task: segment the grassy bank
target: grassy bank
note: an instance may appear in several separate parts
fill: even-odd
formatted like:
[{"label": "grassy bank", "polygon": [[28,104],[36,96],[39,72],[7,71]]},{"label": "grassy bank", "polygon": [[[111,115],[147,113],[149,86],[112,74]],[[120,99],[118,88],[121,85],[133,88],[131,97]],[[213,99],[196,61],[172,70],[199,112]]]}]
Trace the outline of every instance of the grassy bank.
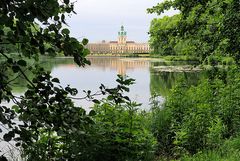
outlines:
[{"label": "grassy bank", "polygon": [[167,61],[195,61],[203,63],[205,65],[212,65],[210,66],[219,65],[231,65],[235,64],[234,59],[233,57],[225,56],[210,56],[204,60],[203,59],[202,61],[200,57],[192,56],[177,56],[173,55],[163,56],[153,55],[153,54],[149,56],[152,58],[158,58],[163,59]]},{"label": "grassy bank", "polygon": [[199,61],[201,60],[197,57],[193,56],[177,56],[171,55],[165,56],[153,55],[154,54],[150,55],[150,57],[155,58],[159,58],[163,59],[167,61]]},{"label": "grassy bank", "polygon": [[212,150],[208,150],[202,151],[192,156],[186,156],[178,160],[183,161],[238,161],[240,157],[240,138],[239,136],[237,137],[232,139],[226,140],[223,144],[223,145],[218,148]]},{"label": "grassy bank", "polygon": [[143,57],[158,58],[163,59],[167,61],[199,61],[199,58],[194,56],[173,56],[175,55],[162,56],[150,54],[133,53],[133,54],[126,53],[118,54],[107,53],[105,54],[90,54],[89,56],[103,57],[108,56],[117,57],[115,56],[120,57]]}]

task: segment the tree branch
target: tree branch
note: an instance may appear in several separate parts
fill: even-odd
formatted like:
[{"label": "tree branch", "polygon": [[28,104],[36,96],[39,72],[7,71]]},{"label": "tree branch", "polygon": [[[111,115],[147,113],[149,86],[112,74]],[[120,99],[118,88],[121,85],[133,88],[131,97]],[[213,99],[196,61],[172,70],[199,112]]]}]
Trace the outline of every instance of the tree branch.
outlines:
[{"label": "tree branch", "polygon": [[91,95],[88,95],[84,97],[73,97],[69,96],[68,98],[76,100],[81,100],[89,98],[94,99],[92,97],[101,95],[103,94],[99,92],[101,91],[97,91],[97,92]]},{"label": "tree branch", "polygon": [[[22,69],[20,68],[22,67],[19,67],[19,71],[27,81],[28,82],[33,86],[31,87],[37,88],[35,86],[31,81],[26,75]],[[6,59],[10,59],[9,58],[5,53],[4,55],[3,51],[0,52]]]}]

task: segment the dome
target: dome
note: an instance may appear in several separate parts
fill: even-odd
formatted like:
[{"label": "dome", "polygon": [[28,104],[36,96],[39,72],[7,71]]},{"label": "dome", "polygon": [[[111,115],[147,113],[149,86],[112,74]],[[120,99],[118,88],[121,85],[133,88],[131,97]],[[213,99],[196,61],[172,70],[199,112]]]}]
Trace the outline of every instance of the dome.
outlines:
[{"label": "dome", "polygon": [[122,24],[121,29],[118,33],[119,36],[126,36],[127,34],[128,33],[124,30],[124,26]]}]

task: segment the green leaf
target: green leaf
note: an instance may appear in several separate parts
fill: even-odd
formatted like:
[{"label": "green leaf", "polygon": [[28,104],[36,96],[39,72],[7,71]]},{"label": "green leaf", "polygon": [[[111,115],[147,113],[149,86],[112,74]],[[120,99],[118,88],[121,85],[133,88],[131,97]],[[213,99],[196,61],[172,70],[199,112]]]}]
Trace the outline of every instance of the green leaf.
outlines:
[{"label": "green leaf", "polygon": [[95,99],[91,101],[95,102],[93,103],[100,104],[100,101],[96,99]]},{"label": "green leaf", "polygon": [[7,133],[7,135],[6,133],[3,137],[4,141],[8,142],[12,140],[12,136]]},{"label": "green leaf", "polygon": [[69,0],[64,0],[65,5],[66,4],[69,4]]},{"label": "green leaf", "polygon": [[13,63],[13,59],[12,58],[8,58],[7,61],[10,65],[11,64]]},{"label": "green leaf", "polygon": [[61,16],[61,20],[64,24],[65,22],[65,15],[63,13]]},{"label": "green leaf", "polygon": [[12,68],[13,72],[15,73],[19,72],[20,68],[18,65],[13,65]]},{"label": "green leaf", "polygon": [[17,64],[21,66],[25,66],[23,67],[27,66],[27,64],[25,60],[20,60],[16,62],[18,63]]},{"label": "green leaf", "polygon": [[67,9],[66,7],[66,12],[69,13],[73,11],[69,6]]},{"label": "green leaf", "polygon": [[83,51],[83,55],[84,57],[90,54],[90,53],[89,49],[84,49]]},{"label": "green leaf", "polygon": [[84,62],[85,63],[88,65],[91,65],[91,62],[90,61],[86,59]]},{"label": "green leaf", "polygon": [[58,78],[54,78],[53,77],[52,82],[59,83],[60,83],[59,79]]},{"label": "green leaf", "polygon": [[19,106],[15,105],[14,106],[13,104],[12,109],[18,113],[20,109]]},{"label": "green leaf", "polygon": [[124,96],[123,98],[129,101],[130,101],[129,97],[128,96]]},{"label": "green leaf", "polygon": [[0,30],[0,35],[4,35],[4,31],[2,30]]},{"label": "green leaf", "polygon": [[16,147],[18,147],[22,144],[18,142],[18,143],[15,144]]},{"label": "green leaf", "polygon": [[62,31],[61,30],[62,34],[69,35],[70,31],[66,28],[65,27]]},{"label": "green leaf", "polygon": [[95,116],[96,114],[97,113],[93,110],[92,109],[89,113],[89,116]]},{"label": "green leaf", "polygon": [[84,38],[82,41],[83,46],[84,45],[87,45],[89,41],[87,40],[89,39]]},{"label": "green leaf", "polygon": [[38,41],[34,38],[32,37],[30,41],[31,45],[36,46],[38,45]]},{"label": "green leaf", "polygon": [[54,16],[54,20],[57,21],[59,20],[59,16]]},{"label": "green leaf", "polygon": [[112,100],[115,98],[111,95],[110,95],[106,98],[111,101]]},{"label": "green leaf", "polygon": [[58,136],[66,136],[66,133],[64,131],[60,130],[57,131]]},{"label": "green leaf", "polygon": [[45,49],[44,45],[40,45],[39,48],[40,54],[43,54],[41,55],[45,54]]}]

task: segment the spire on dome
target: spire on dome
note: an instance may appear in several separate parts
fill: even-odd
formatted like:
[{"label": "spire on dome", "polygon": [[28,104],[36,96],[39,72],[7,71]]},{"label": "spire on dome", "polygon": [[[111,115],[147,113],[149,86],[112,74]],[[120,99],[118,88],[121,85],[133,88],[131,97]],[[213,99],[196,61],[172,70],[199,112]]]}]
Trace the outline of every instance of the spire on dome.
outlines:
[{"label": "spire on dome", "polygon": [[121,29],[118,33],[119,36],[126,36],[127,34],[128,33],[124,30],[124,26],[122,25],[121,24]]},{"label": "spire on dome", "polygon": [[122,25],[121,27],[121,31],[124,31],[124,26]]}]

